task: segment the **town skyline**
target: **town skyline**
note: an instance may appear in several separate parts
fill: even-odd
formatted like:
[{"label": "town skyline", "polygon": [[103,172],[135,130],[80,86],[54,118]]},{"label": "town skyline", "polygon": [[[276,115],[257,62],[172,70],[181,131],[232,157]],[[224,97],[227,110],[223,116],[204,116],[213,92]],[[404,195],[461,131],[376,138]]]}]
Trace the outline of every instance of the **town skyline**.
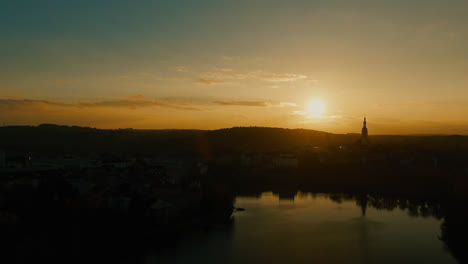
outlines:
[{"label": "town skyline", "polygon": [[81,0],[77,1],[0,0],[0,225],[2,256],[6,263],[184,263],[338,263],[468,263],[467,245],[468,163],[468,0],[160,0]]}]

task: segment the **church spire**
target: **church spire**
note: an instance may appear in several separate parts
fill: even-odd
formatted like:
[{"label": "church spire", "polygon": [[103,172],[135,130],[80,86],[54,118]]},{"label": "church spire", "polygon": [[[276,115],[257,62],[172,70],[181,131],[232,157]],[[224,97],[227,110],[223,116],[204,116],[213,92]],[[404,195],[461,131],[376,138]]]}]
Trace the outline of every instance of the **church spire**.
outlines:
[{"label": "church spire", "polygon": [[368,143],[368,131],[367,127],[366,116],[364,116],[363,126],[361,136],[361,144],[363,145],[367,145]]}]

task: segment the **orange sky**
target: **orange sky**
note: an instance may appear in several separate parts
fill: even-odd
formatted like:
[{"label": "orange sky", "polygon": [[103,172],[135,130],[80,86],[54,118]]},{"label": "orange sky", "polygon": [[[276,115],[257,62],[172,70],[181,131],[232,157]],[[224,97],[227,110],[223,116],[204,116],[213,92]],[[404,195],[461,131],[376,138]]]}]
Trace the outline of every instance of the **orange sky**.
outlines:
[{"label": "orange sky", "polygon": [[[369,134],[418,134],[423,133],[468,134],[468,26],[468,18],[463,11],[468,9],[467,1],[357,1],[352,4],[348,1],[188,1],[142,1],[140,5],[130,5],[125,1],[116,0],[112,6],[93,2],[39,4],[35,1],[10,2],[0,9],[0,28],[2,35],[0,46],[0,121],[8,125],[34,125],[44,123],[90,126],[101,128],[186,128],[209,129],[237,126],[266,126],[315,129],[338,133],[359,132],[364,114],[368,117]],[[310,101],[323,103],[324,107],[320,114],[311,112]]]}]

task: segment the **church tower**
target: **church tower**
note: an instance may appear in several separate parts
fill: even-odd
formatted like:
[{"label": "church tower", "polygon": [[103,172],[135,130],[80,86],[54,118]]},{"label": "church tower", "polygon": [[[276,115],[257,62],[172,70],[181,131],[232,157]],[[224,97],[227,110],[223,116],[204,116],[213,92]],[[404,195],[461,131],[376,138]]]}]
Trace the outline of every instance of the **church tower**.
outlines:
[{"label": "church tower", "polygon": [[364,117],[363,128],[362,127],[361,140],[361,144],[364,145],[368,145],[369,141],[368,140],[368,130],[366,124],[367,124],[366,119],[366,117]]}]

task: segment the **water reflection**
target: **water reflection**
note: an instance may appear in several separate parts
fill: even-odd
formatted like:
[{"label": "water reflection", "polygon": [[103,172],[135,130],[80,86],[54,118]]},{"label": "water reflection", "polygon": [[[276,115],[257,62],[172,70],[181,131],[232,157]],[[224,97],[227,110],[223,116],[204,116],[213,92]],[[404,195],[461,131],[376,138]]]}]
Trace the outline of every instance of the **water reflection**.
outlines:
[{"label": "water reflection", "polygon": [[411,199],[402,199],[397,197],[369,194],[357,193],[359,194],[341,193],[333,193],[329,194],[323,193],[314,193],[297,191],[293,193],[289,192],[286,193],[282,192],[264,192],[259,194],[239,196],[241,198],[245,198],[247,197],[259,199],[262,201],[269,200],[285,201],[287,200],[299,203],[309,200],[309,197],[315,198],[326,198],[338,204],[340,204],[346,201],[355,201],[355,204],[361,208],[361,214],[365,217],[367,208],[370,207],[379,210],[393,211],[395,209],[399,209],[407,212],[408,215],[412,217],[427,217],[431,216],[440,219],[443,217],[443,213],[441,209],[441,203],[435,201],[429,202],[425,200]]},{"label": "water reflection", "polygon": [[178,247],[164,254],[156,254],[147,259],[147,263],[184,263],[189,261],[199,263],[316,263],[457,263],[451,254],[444,248],[444,243],[438,238],[444,235],[440,228],[443,216],[440,203],[364,194],[327,194],[303,192],[287,192],[281,193],[268,192],[245,196],[237,196],[235,206],[247,209],[233,214],[234,221],[231,228],[207,234],[196,234],[181,242]]}]

